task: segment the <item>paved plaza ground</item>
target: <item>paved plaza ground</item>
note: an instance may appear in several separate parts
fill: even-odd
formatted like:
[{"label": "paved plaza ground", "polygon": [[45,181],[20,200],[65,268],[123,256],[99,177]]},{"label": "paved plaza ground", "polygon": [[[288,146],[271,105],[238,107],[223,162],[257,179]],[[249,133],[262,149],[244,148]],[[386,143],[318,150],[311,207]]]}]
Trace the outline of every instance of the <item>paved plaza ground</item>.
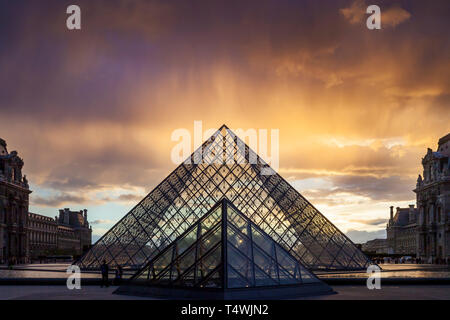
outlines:
[{"label": "paved plaza ground", "polygon": [[[308,299],[333,300],[345,300],[349,299],[362,300],[375,300],[384,299],[388,300],[411,299],[424,299],[429,300],[450,299],[450,286],[447,282],[439,283],[417,285],[413,283],[401,285],[387,284],[383,285],[383,280],[402,278],[417,279],[425,279],[429,278],[440,279],[450,279],[450,270],[447,266],[404,264],[400,265],[382,265],[383,270],[380,290],[370,290],[364,285],[354,284],[342,285],[338,282],[331,286],[337,294],[304,298]],[[118,295],[112,293],[118,287],[101,288],[96,285],[82,285],[81,290],[70,290],[64,285],[13,285],[17,282],[0,285],[0,299],[65,300],[118,300],[149,299],[147,298]],[[4,266],[0,266],[0,280],[5,279],[40,279],[44,278],[59,279],[62,284],[68,276],[65,271],[69,264],[39,264],[35,265],[29,265],[15,266],[13,270],[9,270]],[[342,279],[367,278],[367,274],[364,272],[336,273],[318,274],[321,279]],[[89,279],[100,279],[100,274],[95,273],[82,273],[82,278]]]},{"label": "paved plaza ground", "polygon": [[[450,300],[450,285],[420,285],[416,286],[412,285],[406,285],[404,286],[382,286],[380,290],[369,290],[364,286],[332,286],[338,294],[304,298],[301,300],[318,300],[402,300],[406,299],[423,300]],[[145,300],[150,298],[137,297],[112,294],[117,287],[101,288],[97,286],[85,286],[78,290],[69,290],[64,286],[0,286],[0,300],[16,299],[35,300]]]},{"label": "paved plaza ground", "polygon": [[[379,266],[382,268],[381,277],[384,278],[441,278],[450,279],[450,267],[443,265],[417,264],[383,264]],[[30,264],[14,266],[11,271],[4,265],[0,265],[0,279],[11,278],[67,278],[66,269],[71,265],[68,263],[51,263],[47,264]],[[321,279],[344,278],[367,278],[366,271],[358,271],[356,272],[314,272]],[[82,272],[83,278],[99,278],[99,272]],[[124,277],[131,276],[134,272],[129,273],[125,272]],[[111,275],[114,275],[114,270],[111,270]]]}]

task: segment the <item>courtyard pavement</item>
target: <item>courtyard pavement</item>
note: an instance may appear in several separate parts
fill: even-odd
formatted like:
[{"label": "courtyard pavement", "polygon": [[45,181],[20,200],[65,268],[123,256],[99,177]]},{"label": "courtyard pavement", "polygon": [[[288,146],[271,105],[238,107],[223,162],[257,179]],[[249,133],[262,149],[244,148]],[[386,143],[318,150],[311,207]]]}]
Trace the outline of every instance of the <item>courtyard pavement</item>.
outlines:
[{"label": "courtyard pavement", "polygon": [[[303,298],[304,299],[335,300],[378,300],[382,299],[391,300],[413,299],[436,300],[442,299],[450,301],[450,286],[448,282],[440,284],[439,283],[417,284],[418,283],[396,285],[387,283],[383,286],[383,279],[404,278],[427,278],[450,279],[450,269],[446,266],[404,264],[406,265],[382,265],[381,290],[370,290],[364,285],[360,285],[355,283],[342,285],[338,282],[331,286],[338,294]],[[0,300],[11,299],[54,300],[141,300],[146,298],[112,294],[117,287],[101,288],[95,285],[84,285],[82,280],[82,288],[78,290],[70,290],[64,285],[42,285],[38,283],[32,286],[25,283],[21,285],[13,285],[6,283],[0,286]],[[0,266],[0,279],[35,279],[50,278],[64,280],[68,276],[65,271],[69,264],[40,264],[15,266],[13,270],[9,270],[4,266]],[[316,273],[321,279],[357,278],[364,280],[368,275],[364,272],[352,272],[348,273],[334,272],[325,274]],[[82,277],[93,280],[101,278],[98,272],[82,273]]]},{"label": "courtyard pavement", "polygon": [[[420,285],[416,286],[412,285],[398,286],[382,286],[380,290],[369,290],[364,286],[350,286],[332,286],[338,294],[303,298],[299,300],[450,300],[450,285]],[[0,300],[18,299],[21,300],[155,300],[148,298],[120,295],[112,294],[117,287],[101,288],[97,286],[85,286],[78,290],[69,290],[64,286],[0,286]]]}]

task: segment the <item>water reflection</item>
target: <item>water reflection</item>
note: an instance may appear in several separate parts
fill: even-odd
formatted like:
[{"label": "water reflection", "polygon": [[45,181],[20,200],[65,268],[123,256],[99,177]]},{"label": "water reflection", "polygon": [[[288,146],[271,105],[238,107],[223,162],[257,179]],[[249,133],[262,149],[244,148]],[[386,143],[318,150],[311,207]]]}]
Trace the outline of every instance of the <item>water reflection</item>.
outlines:
[{"label": "water reflection", "polygon": [[[445,278],[450,279],[450,267],[446,266],[432,265],[400,264],[381,264],[382,271],[381,274],[382,278]],[[0,266],[0,279],[11,278],[53,278],[58,279],[67,277],[66,269],[71,264],[36,264],[32,265],[27,265],[15,266],[13,270],[9,270],[4,266]],[[319,278],[367,278],[367,273],[364,271],[356,271],[354,272],[315,272]],[[82,278],[100,278],[100,272],[82,272]],[[124,278],[130,277],[133,272],[124,272]],[[114,278],[114,270],[111,269],[110,278]]]},{"label": "water reflection", "polygon": [[[438,265],[428,265],[406,264],[383,264],[379,266],[382,268],[381,275],[382,278],[446,278],[450,279],[450,267],[446,266]],[[358,271],[356,272],[331,272],[315,273],[321,278],[367,278],[367,273],[364,271]]]},{"label": "water reflection", "polygon": [[[59,279],[68,277],[66,271],[70,264],[34,264],[22,265],[14,266],[12,270],[8,269],[5,265],[0,267],[0,279],[13,278],[46,278]],[[82,278],[100,278],[100,272],[85,272],[81,271]],[[110,274],[111,279],[114,275],[114,270],[112,270]]]}]

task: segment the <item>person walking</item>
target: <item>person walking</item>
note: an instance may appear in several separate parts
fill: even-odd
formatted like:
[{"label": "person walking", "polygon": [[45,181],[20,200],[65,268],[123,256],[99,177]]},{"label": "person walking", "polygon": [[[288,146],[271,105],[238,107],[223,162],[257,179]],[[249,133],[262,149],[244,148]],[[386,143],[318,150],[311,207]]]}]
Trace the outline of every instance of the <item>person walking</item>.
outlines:
[{"label": "person walking", "polygon": [[109,276],[109,266],[107,265],[105,260],[103,260],[103,262],[101,266],[101,273],[102,277],[101,286],[102,288],[104,286],[109,287],[108,274]]}]

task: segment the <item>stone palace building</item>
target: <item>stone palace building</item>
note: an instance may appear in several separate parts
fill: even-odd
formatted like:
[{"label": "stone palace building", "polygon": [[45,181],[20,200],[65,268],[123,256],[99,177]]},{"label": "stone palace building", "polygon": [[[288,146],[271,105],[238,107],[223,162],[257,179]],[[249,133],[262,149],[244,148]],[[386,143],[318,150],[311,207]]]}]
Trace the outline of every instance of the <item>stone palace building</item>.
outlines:
[{"label": "stone palace building", "polygon": [[387,240],[390,253],[406,255],[413,255],[425,262],[432,263],[450,261],[450,133],[439,139],[437,152],[429,148],[425,156],[422,160],[423,170],[423,175],[419,175],[416,187],[413,191],[416,193],[416,209],[413,204],[408,208],[397,208],[395,215],[391,206],[390,218],[387,227]]},{"label": "stone palace building", "polygon": [[390,206],[390,218],[387,227],[387,244],[388,248],[387,253],[401,254],[407,256],[415,256],[417,251],[417,241],[416,237],[417,219],[417,215],[418,211],[413,204],[406,208],[397,207],[394,216],[394,207]]},{"label": "stone palace building", "polygon": [[75,256],[80,255],[90,247],[91,243],[92,231],[87,219],[87,210],[79,211],[71,211],[67,208],[59,211],[59,217],[52,218],[42,215],[29,212],[29,196],[31,192],[26,176],[22,176],[22,168],[24,163],[16,151],[8,152],[6,141],[0,138],[0,264],[8,262],[25,263],[38,258],[51,255],[70,255]]},{"label": "stone palace building", "polygon": [[58,255],[67,255],[78,256],[89,249],[91,244],[92,232],[87,219],[87,210],[77,211],[72,211],[68,208],[59,210],[59,217],[51,218],[46,216],[33,213],[28,214],[29,255],[29,259],[40,259],[38,258]]},{"label": "stone palace building", "polygon": [[417,255],[424,260],[430,262],[437,262],[450,259],[450,133],[439,140],[437,151],[433,152],[430,148],[422,160],[423,170],[423,177],[419,174],[415,191],[417,198],[418,215],[417,232]]},{"label": "stone palace building", "polygon": [[9,258],[14,257],[17,262],[26,262],[28,255],[27,226],[28,204],[30,191],[26,177],[22,175],[22,168],[24,163],[16,151],[8,152],[6,142],[0,138],[0,262],[5,261]]},{"label": "stone palace building", "polygon": [[367,254],[377,254],[381,255],[389,253],[389,249],[388,244],[386,239],[374,239],[366,242],[367,243],[362,244],[361,249]]}]

